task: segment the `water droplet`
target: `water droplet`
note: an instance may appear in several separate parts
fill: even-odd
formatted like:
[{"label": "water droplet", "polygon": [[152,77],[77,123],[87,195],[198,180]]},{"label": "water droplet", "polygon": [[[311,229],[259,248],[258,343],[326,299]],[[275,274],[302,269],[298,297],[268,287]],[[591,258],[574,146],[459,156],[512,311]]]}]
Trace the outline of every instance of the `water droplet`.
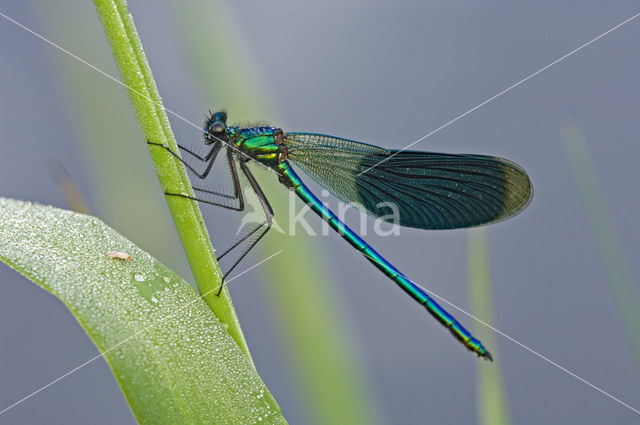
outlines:
[{"label": "water droplet", "polygon": [[158,299],[152,296],[151,299],[150,297],[151,302],[156,303],[158,303]]}]

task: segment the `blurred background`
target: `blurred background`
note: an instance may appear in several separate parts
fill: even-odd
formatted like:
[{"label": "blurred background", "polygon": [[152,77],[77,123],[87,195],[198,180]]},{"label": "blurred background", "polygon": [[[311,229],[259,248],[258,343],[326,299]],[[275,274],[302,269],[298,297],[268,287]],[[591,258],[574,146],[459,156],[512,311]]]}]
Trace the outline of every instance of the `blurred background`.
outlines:
[{"label": "blurred background", "polygon": [[[636,409],[640,408],[640,287],[637,169],[640,99],[639,19],[627,24],[414,146],[421,150],[490,154],[509,158],[526,169],[535,187],[532,205],[513,219],[482,229],[429,232],[403,228],[398,236],[375,236],[370,217],[366,239],[407,276]],[[230,122],[265,120],[286,130],[324,133],[400,149],[639,12],[635,1],[504,2],[315,2],[193,1],[181,3],[161,0],[131,2],[130,9],[166,107],[197,125],[170,116],[178,142],[194,147],[201,142],[200,126],[208,109],[227,109]],[[640,422],[639,415],[456,310],[448,309],[482,338],[496,359],[492,364],[475,359],[418,306],[336,235],[312,238],[299,230],[294,238],[273,231],[236,271],[240,272],[282,248],[283,253],[233,281],[230,290],[257,369],[291,424],[631,424]],[[68,208],[71,181],[92,213],[193,282],[124,88],[0,16],[0,148],[0,195]],[[97,355],[96,348],[60,302],[4,265],[0,269],[0,410]],[[0,424],[132,424],[136,423],[105,362],[99,359],[0,416]],[[30,0],[21,2],[1,0],[0,11],[108,73],[119,77],[92,2]],[[215,248],[229,247],[242,217],[203,207]],[[257,171],[280,223],[287,223],[288,197],[271,174]],[[314,230],[321,231],[319,219],[306,215]],[[346,222],[361,229],[355,213]]]}]

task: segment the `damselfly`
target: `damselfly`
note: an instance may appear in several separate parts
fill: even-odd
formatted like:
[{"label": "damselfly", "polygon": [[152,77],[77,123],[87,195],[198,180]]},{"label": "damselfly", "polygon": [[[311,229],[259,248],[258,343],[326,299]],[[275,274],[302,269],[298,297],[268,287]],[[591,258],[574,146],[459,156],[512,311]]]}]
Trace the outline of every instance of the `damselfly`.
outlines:
[{"label": "damselfly", "polygon": [[[245,201],[239,175],[243,175],[258,198],[266,219],[219,257],[221,258],[248,238],[253,238],[248,247],[230,268],[235,266],[272,226],[273,210],[248,165],[251,160],[256,161],[275,171],[284,186],[295,193],[316,213],[367,259],[426,309],[468,349],[487,360],[493,360],[487,349],[420,287],[411,281],[348,227],[311,192],[290,165],[294,164],[342,201],[355,205],[368,214],[385,220],[395,216],[399,225],[424,229],[450,229],[471,227],[500,221],[515,215],[527,206],[532,196],[532,188],[526,172],[513,162],[492,156],[391,150],[350,140],[314,133],[285,133],[282,129],[270,126],[241,127],[227,125],[227,113],[217,112],[209,115],[204,126],[204,143],[211,148],[204,156],[179,145],[186,154],[206,164],[203,173],[198,171],[165,145],[149,142],[165,149],[181,161],[201,180],[208,176],[218,155],[223,148],[234,185],[234,193],[229,195],[193,186],[194,191],[204,196],[191,197],[185,194],[167,193],[238,211],[244,211]],[[234,201],[235,205],[204,198],[207,196],[219,196]],[[393,207],[398,214],[391,214]]]}]

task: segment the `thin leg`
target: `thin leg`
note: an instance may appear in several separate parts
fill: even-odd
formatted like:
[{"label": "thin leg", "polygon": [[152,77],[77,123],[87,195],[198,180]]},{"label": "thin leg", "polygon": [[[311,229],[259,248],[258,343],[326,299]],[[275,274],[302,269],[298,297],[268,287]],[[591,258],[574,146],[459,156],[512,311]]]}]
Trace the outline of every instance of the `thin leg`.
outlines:
[{"label": "thin leg", "polygon": [[[222,195],[216,192],[205,189],[195,187],[192,187],[195,191],[227,197],[231,199],[238,200],[238,206],[231,206],[212,201],[208,199],[200,198],[179,193],[173,193],[165,192],[166,195],[171,196],[177,196],[211,205],[217,206],[228,209],[241,212],[244,211],[244,199],[235,162],[232,156],[232,152],[227,148],[227,159],[234,183],[234,196]],[[208,170],[210,169],[217,153],[217,151],[211,160]]]},{"label": "thin leg", "polygon": [[221,144],[221,142],[216,142],[216,143],[208,153],[204,156],[202,156],[194,152],[188,148],[179,144],[178,143],[178,148],[187,153],[193,157],[203,162],[207,162],[210,159],[216,148],[216,145]]},{"label": "thin leg", "polygon": [[[268,220],[265,220],[245,235],[243,236],[238,240],[230,247],[226,250],[219,256],[218,255],[217,260],[220,260],[238,246],[244,241],[246,240],[263,226],[268,223]],[[227,274],[229,273],[225,273],[225,275]]]},{"label": "thin leg", "polygon": [[[208,154],[203,157],[182,146],[177,145],[182,149],[191,155],[204,162],[209,161],[207,167],[203,173],[198,173],[194,168],[168,147],[162,144],[148,141],[147,144],[161,147],[166,150],[182,163],[199,178],[202,179],[206,178],[211,170],[213,165],[222,146],[221,142],[216,142]],[[231,195],[206,189],[199,189],[194,187],[194,189],[204,193],[210,194],[234,200],[239,198],[239,185],[236,178],[234,181],[234,195]],[[177,194],[169,194],[172,195],[181,196],[190,199],[200,200],[185,195]],[[228,148],[227,151],[227,158],[229,162],[230,153]],[[213,203],[214,205],[226,207],[217,203]],[[240,199],[240,205],[244,204],[243,203],[242,199]]]},{"label": "thin leg", "polygon": [[204,157],[202,157],[183,147],[180,148],[198,159],[204,162],[209,161],[207,166],[204,172],[200,173],[196,170],[187,162],[179,156],[176,152],[172,151],[169,147],[162,144],[153,142],[147,141],[148,144],[158,146],[163,148],[181,162],[200,179],[205,179],[208,175],[211,170],[217,156],[222,146],[222,142],[216,142],[209,153]]},{"label": "thin leg", "polygon": [[[273,210],[259,185],[247,166],[244,162],[240,162],[240,166],[243,173],[246,177],[259,200],[263,209],[266,219],[265,221],[236,243],[229,249],[222,254],[219,258],[221,258],[238,245],[266,224],[266,227],[234,263],[229,270],[225,274],[225,278],[256,245],[272,227],[272,221],[274,214]],[[218,296],[221,292],[224,285],[224,277],[223,282],[218,292]]]},{"label": "thin leg", "polygon": [[[259,235],[233,264],[229,270],[224,274],[223,282],[217,294],[219,296],[223,288],[225,278],[240,262],[248,253],[264,236],[272,226],[273,210],[259,185],[247,166],[244,162],[240,162],[240,168],[256,194],[260,202],[267,219],[235,243],[218,257],[218,261],[266,225],[266,227]],[[227,149],[227,159],[234,183],[234,195],[232,196],[205,189],[192,186],[194,191],[225,197],[239,201],[239,205],[236,207],[223,204],[206,199],[179,193],[174,193],[164,192],[169,196],[176,196],[197,201],[203,203],[237,211],[244,211],[244,199],[235,160],[230,149]],[[179,145],[179,148],[202,162],[208,162],[207,167],[203,173],[199,173],[189,164],[165,145],[148,141],[146,142],[149,144],[162,147],[170,153],[181,162],[201,180],[207,177],[218,154],[222,146],[221,142],[216,143],[208,154],[203,157],[186,148]]]}]

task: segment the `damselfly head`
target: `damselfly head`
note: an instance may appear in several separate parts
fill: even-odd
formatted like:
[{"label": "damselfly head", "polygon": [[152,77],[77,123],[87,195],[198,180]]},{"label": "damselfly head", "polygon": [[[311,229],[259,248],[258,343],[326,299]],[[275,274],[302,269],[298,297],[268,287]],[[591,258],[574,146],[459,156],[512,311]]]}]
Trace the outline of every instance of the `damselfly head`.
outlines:
[{"label": "damselfly head", "polygon": [[225,135],[227,127],[226,123],[227,117],[227,112],[222,111],[211,114],[211,115],[208,119],[205,126],[205,143],[209,144],[217,140],[221,140]]}]

